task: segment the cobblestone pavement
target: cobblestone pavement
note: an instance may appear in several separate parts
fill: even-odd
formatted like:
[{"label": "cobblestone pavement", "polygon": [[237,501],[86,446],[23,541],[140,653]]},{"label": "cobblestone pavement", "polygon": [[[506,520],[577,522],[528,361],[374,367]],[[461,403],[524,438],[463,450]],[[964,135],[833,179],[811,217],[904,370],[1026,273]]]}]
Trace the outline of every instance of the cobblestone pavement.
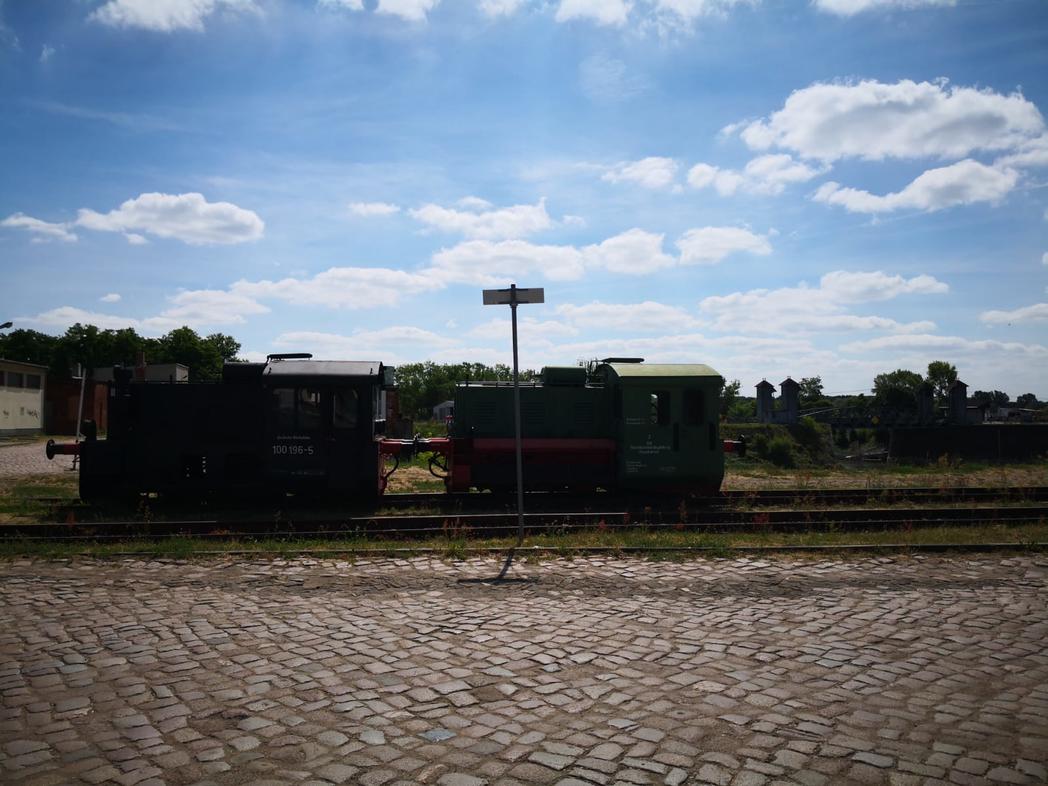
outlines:
[{"label": "cobblestone pavement", "polygon": [[53,460],[47,459],[45,452],[45,441],[41,441],[26,444],[6,445],[0,444],[0,477],[16,477],[32,475],[68,472],[72,464],[72,456],[58,456]]},{"label": "cobblestone pavement", "polygon": [[1048,761],[1048,559],[983,557],[970,559],[873,559],[848,562],[713,560],[677,563],[618,560],[552,561],[515,567],[530,582],[497,586],[458,583],[457,578],[492,574],[496,561],[447,563],[434,560],[114,561],[9,561],[0,565],[0,780],[13,783],[205,783],[500,784],[796,784],[1045,783]]}]

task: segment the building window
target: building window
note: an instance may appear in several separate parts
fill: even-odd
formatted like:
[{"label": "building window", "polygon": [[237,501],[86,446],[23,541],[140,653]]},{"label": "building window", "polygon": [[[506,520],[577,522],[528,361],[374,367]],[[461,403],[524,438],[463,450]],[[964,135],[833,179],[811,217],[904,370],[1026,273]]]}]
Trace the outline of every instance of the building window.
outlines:
[{"label": "building window", "polygon": [[668,425],[670,421],[670,393],[667,391],[655,391],[650,394],[650,410],[649,423],[657,425]]},{"label": "building window", "polygon": [[35,374],[27,374],[25,378],[26,388],[39,390],[41,387],[41,375]]},{"label": "building window", "polygon": [[6,383],[8,387],[16,388],[20,388],[24,387],[24,375],[19,372],[7,372],[6,375],[7,379]]}]

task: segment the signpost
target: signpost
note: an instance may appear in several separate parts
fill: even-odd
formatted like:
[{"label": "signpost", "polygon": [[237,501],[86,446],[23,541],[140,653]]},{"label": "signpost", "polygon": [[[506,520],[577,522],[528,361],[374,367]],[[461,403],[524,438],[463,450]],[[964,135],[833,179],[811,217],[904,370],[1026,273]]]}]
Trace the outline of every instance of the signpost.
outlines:
[{"label": "signpost", "polygon": [[497,289],[483,290],[483,305],[509,305],[511,309],[513,366],[515,440],[518,535],[516,547],[511,549],[496,581],[502,580],[510,568],[514,555],[515,548],[522,544],[524,535],[521,415],[519,381],[517,323],[517,305],[523,303],[544,303],[544,288],[518,288],[513,284],[507,289]]}]

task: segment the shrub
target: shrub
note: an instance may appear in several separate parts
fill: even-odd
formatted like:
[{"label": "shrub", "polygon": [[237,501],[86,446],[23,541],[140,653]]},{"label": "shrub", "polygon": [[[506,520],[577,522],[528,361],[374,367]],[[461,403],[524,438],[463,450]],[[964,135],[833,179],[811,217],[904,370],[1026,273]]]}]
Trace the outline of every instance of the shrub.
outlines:
[{"label": "shrub", "polygon": [[779,436],[767,443],[766,454],[766,458],[777,466],[785,468],[792,468],[796,466],[796,463],[791,442],[788,438]]}]

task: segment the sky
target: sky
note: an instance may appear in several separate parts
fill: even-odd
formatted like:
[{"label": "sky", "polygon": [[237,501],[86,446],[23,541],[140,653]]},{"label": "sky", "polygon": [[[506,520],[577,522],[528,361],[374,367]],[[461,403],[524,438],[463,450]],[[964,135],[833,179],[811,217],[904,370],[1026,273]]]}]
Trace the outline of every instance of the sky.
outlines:
[{"label": "sky", "polygon": [[251,360],[273,352],[305,351],[326,359],[510,363],[509,308],[481,305],[484,287],[544,287],[545,303],[519,307],[521,364],[533,368],[612,356],[709,364],[750,394],[759,381],[820,376],[829,394],[869,392],[875,374],[946,359],[971,388],[1048,396],[1048,2],[1028,0],[0,0],[0,321],[57,334],[76,322],[159,335],[180,326],[235,335]]}]

